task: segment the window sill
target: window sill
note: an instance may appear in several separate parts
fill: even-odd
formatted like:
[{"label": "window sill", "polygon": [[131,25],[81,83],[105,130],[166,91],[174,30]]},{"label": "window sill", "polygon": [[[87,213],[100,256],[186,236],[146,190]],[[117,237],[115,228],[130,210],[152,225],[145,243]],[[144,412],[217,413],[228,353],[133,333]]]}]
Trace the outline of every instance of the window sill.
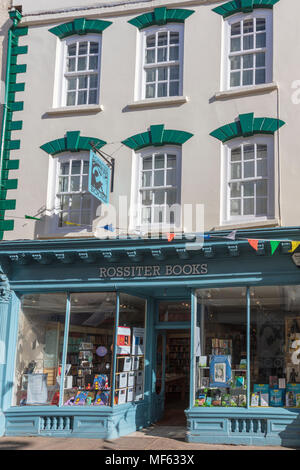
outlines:
[{"label": "window sill", "polygon": [[102,105],[82,105],[80,106],[64,107],[54,108],[50,108],[45,114],[50,116],[63,115],[80,114],[82,113],[86,114],[91,113],[98,113],[104,110]]},{"label": "window sill", "polygon": [[146,108],[154,108],[181,105],[189,101],[189,98],[185,96],[177,96],[175,97],[156,98],[154,99],[146,99],[138,101],[136,101],[127,105],[127,109],[130,110]]},{"label": "window sill", "polygon": [[272,227],[280,226],[279,219],[275,218],[274,219],[270,219],[262,220],[255,222],[256,221],[242,222],[238,222],[234,224],[233,222],[227,223],[229,224],[223,223],[222,225],[214,227],[212,230],[216,230],[237,229],[242,229],[255,228]]},{"label": "window sill", "polygon": [[274,82],[261,85],[257,85],[249,87],[240,87],[236,89],[229,89],[231,90],[217,92],[214,96],[215,101],[216,100],[224,100],[233,98],[246,96],[250,96],[258,94],[268,93],[278,89],[278,87],[277,83]]}]

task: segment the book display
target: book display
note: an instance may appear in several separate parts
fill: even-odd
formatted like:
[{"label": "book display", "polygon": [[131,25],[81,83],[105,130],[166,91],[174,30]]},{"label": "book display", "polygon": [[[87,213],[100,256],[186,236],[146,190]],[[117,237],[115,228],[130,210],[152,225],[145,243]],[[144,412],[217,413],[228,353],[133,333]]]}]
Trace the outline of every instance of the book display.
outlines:
[{"label": "book display", "polygon": [[186,391],[189,378],[190,360],[190,335],[185,333],[168,334],[167,343],[166,370],[165,386],[166,398],[174,398],[177,394],[183,401],[186,397]]}]

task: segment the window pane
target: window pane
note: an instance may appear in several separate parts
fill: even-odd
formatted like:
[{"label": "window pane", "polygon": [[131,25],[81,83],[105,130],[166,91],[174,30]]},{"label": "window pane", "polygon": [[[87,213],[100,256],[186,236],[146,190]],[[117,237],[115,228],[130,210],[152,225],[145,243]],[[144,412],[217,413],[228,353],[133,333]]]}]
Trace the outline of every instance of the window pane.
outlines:
[{"label": "window pane", "polygon": [[89,70],[97,70],[98,66],[98,56],[90,56],[89,61]]},{"label": "window pane", "polygon": [[257,176],[267,176],[267,159],[257,160]]},{"label": "window pane", "polygon": [[156,78],[156,69],[152,68],[154,69],[147,69],[146,72],[146,82],[154,82]]},{"label": "window pane", "polygon": [[155,35],[148,35],[146,39],[146,44],[147,48],[154,47],[155,47]]},{"label": "window pane", "polygon": [[13,406],[50,405],[58,405],[59,384],[58,379],[62,358],[62,340],[64,332],[66,305],[67,300],[65,293],[50,293],[48,294],[29,294],[21,297],[21,307],[19,317],[16,364],[16,369],[13,393]]},{"label": "window pane", "polygon": [[75,176],[71,177],[71,180],[70,191],[79,191],[80,189],[80,177],[78,176]]},{"label": "window pane", "polygon": [[266,197],[268,189],[267,180],[259,180],[261,181],[257,181],[256,186],[256,193],[257,197]]},{"label": "window pane", "polygon": [[72,161],[71,174],[74,175],[79,175],[81,172],[81,162],[79,159],[78,161],[74,160]]},{"label": "window pane", "polygon": [[165,160],[164,155],[156,155],[154,158],[154,167],[155,169],[164,168],[164,164]]},{"label": "window pane", "polygon": [[254,145],[244,145],[244,160],[253,160],[254,158]]},{"label": "window pane", "polygon": [[158,83],[157,89],[158,89],[157,95],[158,97],[162,97],[167,96],[167,83]]},{"label": "window pane", "polygon": [[67,192],[68,190],[68,177],[60,177],[59,180],[59,186],[58,191],[61,192]]},{"label": "window pane", "polygon": [[177,32],[170,32],[170,44],[179,44],[179,33]]},{"label": "window pane", "polygon": [[174,66],[170,67],[170,80],[175,80],[179,79],[179,66]]},{"label": "window pane", "polygon": [[231,52],[241,51],[239,50],[241,50],[241,38],[237,37],[238,38],[231,38],[231,49],[230,47]]},{"label": "window pane", "polygon": [[89,93],[89,104],[96,104],[97,102],[97,90],[91,90]]},{"label": "window pane", "polygon": [[240,56],[230,57],[230,66],[231,70],[237,70],[241,68],[241,58]]},{"label": "window pane", "polygon": [[167,182],[166,180],[167,185],[170,185],[175,186],[176,184],[176,171],[174,170],[167,170]]},{"label": "window pane", "polygon": [[243,85],[252,85],[253,83],[253,70],[247,70],[243,72]]},{"label": "window pane", "polygon": [[78,94],[78,105],[86,104],[87,102],[87,91],[79,91]]},{"label": "window pane", "polygon": [[89,195],[83,195],[82,198],[82,209],[85,209],[86,210],[91,208],[91,196]]},{"label": "window pane", "polygon": [[71,210],[80,210],[81,208],[81,195],[73,195],[71,198]]},{"label": "window pane", "polygon": [[244,178],[248,178],[253,177],[255,176],[254,167],[254,162],[250,162],[245,162],[244,165]]},{"label": "window pane", "polygon": [[266,33],[261,33],[256,35],[256,46],[257,48],[261,48],[266,47]]},{"label": "window pane", "polygon": [[256,31],[262,31],[266,30],[266,22],[265,18],[257,18],[256,21]]},{"label": "window pane", "polygon": [[243,48],[244,50],[248,50],[253,49],[254,46],[253,35],[248,35],[250,36],[244,36],[243,41]]},{"label": "window pane", "polygon": [[163,190],[156,190],[154,193],[154,204],[158,204],[160,205],[165,203],[165,191]]},{"label": "window pane", "polygon": [[69,173],[69,163],[67,162],[65,162],[60,164],[60,174],[63,175],[68,175]]},{"label": "window pane", "polygon": [[143,168],[144,170],[151,169],[152,169],[152,157],[150,156],[151,157],[147,157],[143,158]]},{"label": "window pane", "polygon": [[160,81],[167,80],[168,78],[168,68],[166,67],[159,67],[158,70],[158,81]]},{"label": "window pane", "polygon": [[156,170],[154,174],[154,186],[163,186],[164,184],[164,171],[162,170]]},{"label": "window pane", "polygon": [[258,69],[260,70],[256,70],[255,75],[255,83],[258,84],[262,84],[266,82],[266,73],[265,69]]},{"label": "window pane", "polygon": [[245,199],[244,200],[244,215],[254,215],[254,198],[247,198]]},{"label": "window pane", "polygon": [[83,174],[88,174],[89,170],[89,161],[83,161]]},{"label": "window pane", "polygon": [[74,58],[70,58],[72,59],[68,59],[67,64],[67,71],[70,72],[75,71],[76,63],[76,59]]},{"label": "window pane", "polygon": [[91,224],[91,216],[90,211],[81,211],[80,216],[81,214],[81,220],[80,224],[83,226],[90,226]]},{"label": "window pane", "polygon": [[87,54],[87,50],[88,44],[87,42],[83,42],[79,43],[79,55],[85,55]]},{"label": "window pane", "polygon": [[152,63],[156,62],[155,61],[155,49],[151,49],[146,51],[146,62],[147,64]]},{"label": "window pane", "polygon": [[88,86],[88,76],[84,75],[85,76],[80,76],[78,77],[79,85],[79,89],[86,89]]},{"label": "window pane", "polygon": [[231,159],[232,163],[234,161],[240,161],[241,159],[241,148],[239,147],[235,149],[232,149],[231,152]]},{"label": "window pane", "polygon": [[66,104],[67,106],[71,106],[75,105],[76,101],[75,102],[76,98],[76,93],[74,92],[70,92],[72,93],[67,93],[67,100]]},{"label": "window pane", "polygon": [[254,182],[245,182],[243,185],[244,190],[243,192],[243,196],[245,197],[254,196]]},{"label": "window pane", "polygon": [[98,42],[91,42],[90,45],[90,53],[95,53],[97,54],[99,50],[99,46]]},{"label": "window pane", "polygon": [[240,86],[240,72],[232,72],[230,75],[230,85],[231,87]]},{"label": "window pane", "polygon": [[146,98],[154,98],[155,96],[155,84],[149,84],[151,85],[146,85]]},{"label": "window pane", "polygon": [[265,67],[265,53],[263,52],[259,53],[257,53],[256,56],[256,67]]},{"label": "window pane", "polygon": [[166,32],[161,32],[163,33],[158,33],[158,46],[162,46],[167,45],[168,39],[168,33]]},{"label": "window pane", "polygon": [[248,19],[250,20],[245,20],[243,23],[243,30],[244,34],[251,33],[253,32],[253,19]]},{"label": "window pane", "polygon": [[76,90],[76,83],[77,79],[75,78],[67,78],[67,89],[70,90]]},{"label": "window pane", "polygon": [[79,57],[78,60],[78,71],[86,70],[87,68],[87,58],[85,57]]},{"label": "window pane", "polygon": [[173,81],[175,82],[171,82],[169,86],[169,96],[178,96],[179,94],[179,82]]},{"label": "window pane", "polygon": [[236,216],[241,215],[241,200],[239,199],[235,199],[230,201],[230,215],[232,216]]},{"label": "window pane", "polygon": [[243,56],[243,68],[246,69],[253,68],[253,54],[247,54]]},{"label": "window pane", "polygon": [[259,144],[257,146],[257,158],[267,158],[267,145]]},{"label": "window pane", "polygon": [[165,48],[159,48],[157,51],[157,62],[163,62],[167,61],[167,48],[163,47]]},{"label": "window pane", "polygon": [[179,58],[179,47],[177,46],[173,46],[175,47],[170,47],[170,55],[169,60],[178,60]]},{"label": "window pane", "polygon": [[89,76],[89,82],[90,80],[89,84],[90,88],[97,88],[98,86],[98,75],[96,74],[94,74]]},{"label": "window pane", "polygon": [[82,186],[81,190],[83,191],[87,191],[88,189],[88,176],[86,175],[87,176],[83,176],[82,179]]},{"label": "window pane", "polygon": [[64,211],[68,211],[70,202],[70,197],[68,196],[60,196],[60,210]]},{"label": "window pane", "polygon": [[143,224],[150,223],[151,223],[151,208],[149,207],[144,207],[146,208],[142,208],[142,215],[141,213],[142,222]]},{"label": "window pane", "polygon": [[231,198],[236,197],[240,197],[241,195],[241,183],[231,183],[230,186],[230,196]]},{"label": "window pane", "polygon": [[71,56],[75,56],[76,54],[76,44],[72,44],[68,46],[68,55]]},{"label": "window pane", "polygon": [[142,186],[144,187],[148,187],[152,185],[152,173],[148,171],[144,171],[142,174]]},{"label": "window pane", "polygon": [[236,35],[240,35],[241,33],[241,26],[239,21],[238,23],[236,23],[232,25],[231,26],[231,34],[232,36]]},{"label": "window pane", "polygon": [[165,207],[166,206],[161,206],[163,207],[154,207],[153,211],[154,215],[153,223],[162,223],[164,221]]},{"label": "window pane", "polygon": [[168,190],[167,193],[167,204],[170,205],[176,204],[177,200],[177,195],[176,190]]},{"label": "window pane", "polygon": [[142,205],[151,205],[152,201],[152,191],[148,190],[149,191],[142,191]]},{"label": "window pane", "polygon": [[176,155],[167,155],[167,167],[170,168],[176,168]]},{"label": "window pane", "polygon": [[267,199],[265,198],[258,198],[256,202],[256,214],[257,216],[262,215],[267,215]]},{"label": "window pane", "polygon": [[231,179],[240,179],[242,177],[241,172],[241,164],[239,163],[232,163],[231,166]]}]

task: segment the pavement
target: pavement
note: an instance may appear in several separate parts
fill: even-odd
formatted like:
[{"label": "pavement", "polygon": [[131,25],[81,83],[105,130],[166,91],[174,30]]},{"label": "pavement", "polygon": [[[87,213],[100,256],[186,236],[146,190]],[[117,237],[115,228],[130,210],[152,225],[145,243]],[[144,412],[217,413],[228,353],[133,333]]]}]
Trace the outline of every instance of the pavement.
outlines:
[{"label": "pavement", "polygon": [[265,446],[261,447],[253,446],[248,446],[228,445],[189,443],[185,442],[185,428],[173,426],[159,426],[153,425],[151,427],[114,440],[101,439],[61,438],[33,436],[25,437],[4,437],[0,438],[0,450],[48,450],[101,450],[106,451],[129,450],[144,450],[148,451],[165,450],[191,451],[208,450],[278,450],[296,450],[291,448],[276,446]]}]

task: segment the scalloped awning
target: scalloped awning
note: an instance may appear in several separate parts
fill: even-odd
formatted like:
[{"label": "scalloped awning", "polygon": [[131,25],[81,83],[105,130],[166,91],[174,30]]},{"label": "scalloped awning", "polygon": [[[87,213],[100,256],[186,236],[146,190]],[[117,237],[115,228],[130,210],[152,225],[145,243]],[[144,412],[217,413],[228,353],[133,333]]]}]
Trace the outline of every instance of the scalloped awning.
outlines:
[{"label": "scalloped awning", "polygon": [[136,17],[127,22],[135,26],[140,30],[153,25],[163,25],[167,23],[184,23],[185,20],[194,13],[194,10],[180,9],[168,9],[165,7],[161,7],[159,8],[155,8],[153,12],[143,14]]},{"label": "scalloped awning", "polygon": [[50,32],[59,37],[59,39],[63,39],[66,37],[74,35],[83,35],[91,33],[101,34],[104,30],[112,24],[112,21],[96,20],[88,20],[84,18],[78,18],[71,22],[61,24],[53,28],[49,29]]},{"label": "scalloped awning", "polygon": [[222,16],[226,18],[237,13],[246,13],[251,12],[255,9],[261,8],[268,9],[272,9],[273,7],[279,0],[234,0],[226,3],[211,10]]},{"label": "scalloped awning", "polygon": [[56,155],[56,154],[68,151],[72,152],[87,151],[91,150],[90,141],[98,149],[104,146],[106,142],[97,138],[93,137],[88,137],[80,136],[80,131],[68,131],[65,137],[51,141],[39,147],[47,153],[47,154]]},{"label": "scalloped awning", "polygon": [[150,126],[150,130],[139,134],[134,135],[121,142],[124,143],[123,144],[136,151],[141,149],[145,147],[153,146],[174,145],[182,145],[194,135],[186,131],[172,130],[165,130],[163,124],[160,125],[154,125]]},{"label": "scalloped awning", "polygon": [[254,113],[248,113],[239,115],[239,120],[223,126],[217,129],[210,133],[210,135],[216,138],[224,143],[229,140],[240,137],[247,137],[252,136],[255,134],[273,134],[281,127],[286,123],[281,120],[274,118],[268,118],[264,117],[258,118],[254,118]]}]

